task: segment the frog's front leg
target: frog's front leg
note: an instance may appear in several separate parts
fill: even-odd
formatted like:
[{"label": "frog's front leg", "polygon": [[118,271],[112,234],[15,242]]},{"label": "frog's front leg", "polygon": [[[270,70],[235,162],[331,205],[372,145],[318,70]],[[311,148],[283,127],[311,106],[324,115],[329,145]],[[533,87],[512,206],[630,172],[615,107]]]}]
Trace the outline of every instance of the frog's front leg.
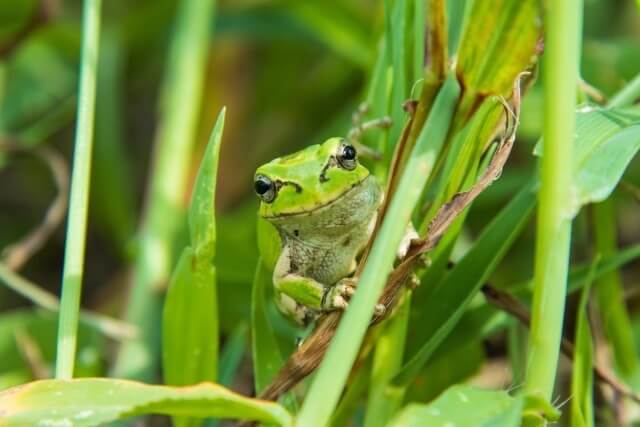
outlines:
[{"label": "frog's front leg", "polygon": [[343,280],[334,286],[326,286],[319,282],[311,278],[294,273],[289,273],[281,274],[275,270],[273,279],[275,287],[278,291],[290,297],[297,303],[309,308],[319,311],[329,311],[335,309],[343,309],[347,307],[347,300],[353,295],[355,288]]}]

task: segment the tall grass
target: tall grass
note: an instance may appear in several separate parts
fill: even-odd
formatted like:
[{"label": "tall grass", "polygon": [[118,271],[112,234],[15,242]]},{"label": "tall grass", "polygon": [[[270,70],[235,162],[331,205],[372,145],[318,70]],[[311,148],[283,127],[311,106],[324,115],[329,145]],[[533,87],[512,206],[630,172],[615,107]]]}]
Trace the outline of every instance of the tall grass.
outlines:
[{"label": "tall grass", "polygon": [[543,78],[545,99],[543,136],[544,140],[540,174],[541,180],[537,225],[532,323],[529,343],[526,380],[526,388],[528,392],[541,395],[544,399],[550,400],[554,387],[565,305],[567,274],[569,266],[572,215],[570,209],[572,169],[566,166],[572,164],[572,143],[574,132],[582,17],[582,1],[575,0],[549,4],[546,13],[546,26],[545,59],[543,71]]},{"label": "tall grass", "polygon": [[191,162],[202,96],[210,28],[214,11],[215,0],[181,2],[178,9],[161,90],[159,110],[159,126],[157,130],[152,168],[148,183],[148,198],[138,234],[139,245],[133,272],[133,281],[125,319],[140,328],[140,338],[126,342],[119,351],[114,369],[114,376],[150,380],[158,367],[160,348],[160,332],[157,327],[161,323],[162,295],[176,258],[175,240],[183,226],[188,173]]},{"label": "tall grass", "polygon": [[98,67],[98,55],[101,8],[101,0],[85,0],[83,11],[83,30],[75,144],[66,240],[62,287],[57,343],[56,378],[69,379],[73,377],[77,343],[77,334],[84,266],[92,151],[94,134],[94,124],[96,84],[96,75]]}]

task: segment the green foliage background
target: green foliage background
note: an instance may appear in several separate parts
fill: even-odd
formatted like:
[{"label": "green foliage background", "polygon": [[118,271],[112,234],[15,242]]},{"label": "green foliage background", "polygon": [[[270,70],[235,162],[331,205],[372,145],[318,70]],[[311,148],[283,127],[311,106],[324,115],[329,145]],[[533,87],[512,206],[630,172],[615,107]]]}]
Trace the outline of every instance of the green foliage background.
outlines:
[{"label": "green foliage background", "polygon": [[[383,154],[382,162],[368,164],[381,179],[387,174],[394,146],[407,114],[400,108],[404,101],[412,97],[436,109],[433,102],[444,78],[436,69],[425,76],[421,34],[434,23],[424,17],[437,1],[86,1],[101,8],[94,125],[84,129],[94,139],[77,350],[65,356],[75,359],[74,377],[126,377],[152,384],[187,385],[209,380],[248,397],[266,386],[302,335],[277,313],[270,299],[270,273],[264,270],[257,251],[256,198],[251,194],[254,168],[271,159],[348,131],[358,103],[368,100],[371,118],[388,114],[395,120],[389,132],[373,131],[365,141]],[[543,412],[544,405],[503,391],[484,392],[460,382],[494,390],[518,390],[524,383],[527,331],[505,313],[489,305],[478,291],[487,282],[514,295],[529,306],[534,275],[535,220],[538,159],[532,153],[543,131],[543,90],[540,78],[525,93],[517,142],[501,178],[477,199],[432,255],[433,264],[403,311],[380,332],[380,342],[349,380],[348,393],[330,409],[333,425],[417,425],[434,413],[456,413],[457,399],[470,399],[476,411],[443,421],[463,425],[518,425],[522,414]],[[574,159],[567,166],[578,194],[567,204],[568,215],[573,215],[565,335],[575,340],[578,357],[573,366],[562,359],[553,393],[553,404],[572,398],[571,404],[562,408],[564,425],[608,425],[621,414],[629,424],[636,408],[629,398],[616,410],[596,379],[591,379],[591,360],[599,360],[628,388],[640,390],[638,319],[640,160],[636,156],[640,140],[638,107],[581,109],[577,119]],[[42,153],[56,152],[71,171],[76,130],[83,3],[79,1],[4,0],[0,3],[0,248],[7,248],[39,225],[58,190]],[[451,128],[440,115],[437,124],[448,138],[413,215],[422,232],[436,208],[461,189],[468,189],[483,168],[485,144],[499,119],[497,95],[509,96],[512,77],[533,60],[524,40],[547,21],[529,21],[537,12],[538,2],[497,1],[472,9],[473,0],[446,1],[448,36],[446,47],[464,87]],[[59,343],[56,295],[60,295],[65,253],[65,222],[58,226],[23,267],[12,268],[5,249],[0,264],[0,390],[53,375]],[[74,425],[90,425],[134,414],[171,414],[176,425],[200,425],[202,417],[253,418],[287,426],[299,412],[305,421],[318,416],[324,409],[303,399],[313,381],[308,381],[281,400],[282,406],[249,400],[223,389],[181,390],[133,383],[81,382],[67,394],[87,398],[86,407],[104,417],[77,419]],[[638,98],[638,91],[613,98],[640,72],[640,11],[633,0],[585,1],[580,55],[582,80],[611,100],[607,103],[581,85],[577,96],[580,103],[628,107]],[[33,383],[22,398],[0,397],[2,409],[16,412],[7,425],[29,425],[33,416],[47,417],[52,406],[77,416],[79,411],[63,399],[39,408],[56,383]],[[136,410],[121,410],[118,401],[91,401],[91,393],[121,389],[123,405],[131,395],[140,398]],[[411,137],[416,146],[441,153],[416,132]],[[311,387],[311,396],[331,392],[323,384]]]}]

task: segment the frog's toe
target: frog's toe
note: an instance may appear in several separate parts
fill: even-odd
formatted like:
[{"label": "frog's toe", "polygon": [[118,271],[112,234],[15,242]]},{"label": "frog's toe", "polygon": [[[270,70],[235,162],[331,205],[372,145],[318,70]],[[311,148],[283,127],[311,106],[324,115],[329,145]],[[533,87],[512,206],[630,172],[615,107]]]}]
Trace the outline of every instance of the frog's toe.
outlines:
[{"label": "frog's toe", "polygon": [[334,309],[340,309],[344,310],[348,307],[348,303],[346,299],[342,296],[341,295],[338,295],[334,296],[331,302],[333,310]]},{"label": "frog's toe", "polygon": [[386,311],[386,308],[384,304],[376,304],[374,314],[377,317],[383,316]]},{"label": "frog's toe", "polygon": [[340,284],[336,286],[336,290],[340,295],[344,296],[349,297],[353,296],[355,292],[355,288],[353,285],[347,284]]}]

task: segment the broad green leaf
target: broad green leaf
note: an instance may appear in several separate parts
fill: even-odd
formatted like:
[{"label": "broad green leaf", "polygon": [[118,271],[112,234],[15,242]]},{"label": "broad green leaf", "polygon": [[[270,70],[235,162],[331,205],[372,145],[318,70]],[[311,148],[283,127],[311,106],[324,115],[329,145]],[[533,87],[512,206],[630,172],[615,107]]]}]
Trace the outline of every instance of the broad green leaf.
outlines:
[{"label": "broad green leaf", "polygon": [[578,206],[575,212],[583,205],[604,200],[609,196],[621,178],[628,164],[640,148],[640,120],[638,124],[621,130],[601,144],[595,147],[583,161],[575,165],[576,171],[574,182]]},{"label": "broad green leaf", "polygon": [[593,376],[593,344],[588,316],[588,303],[591,285],[598,259],[595,259],[591,267],[590,278],[587,285],[582,291],[577,312],[577,322],[575,336],[575,350],[573,362],[571,389],[572,394],[571,405],[571,427],[594,427]]},{"label": "broad green leaf", "polygon": [[533,61],[536,48],[536,43],[540,35],[539,2],[535,0],[497,0],[493,1],[471,0],[466,3],[468,8],[463,26],[457,60],[457,73],[464,87],[472,93],[507,95],[511,90],[512,85],[518,74],[527,69]]},{"label": "broad green leaf", "polygon": [[435,427],[515,427],[520,426],[520,413],[522,406],[522,399],[512,397],[505,391],[484,390],[464,385],[456,385],[444,392],[440,397],[430,404],[410,404],[404,408],[391,424],[392,427],[420,427],[424,426]]},{"label": "broad green leaf", "polygon": [[270,382],[283,364],[283,361],[273,329],[268,317],[265,296],[265,287],[271,285],[271,277],[264,266],[261,257],[258,261],[254,278],[251,303],[252,321],[252,334],[253,368],[255,388],[259,394]]},{"label": "broad green leaf", "polygon": [[158,414],[201,417],[236,418],[261,421],[282,426],[292,426],[292,419],[289,413],[278,404],[244,397],[215,384],[205,383],[187,387],[175,387],[145,384],[132,381],[105,379],[77,379],[73,380],[49,380],[37,381],[13,388],[0,393],[0,427],[62,426],[77,427],[98,426],[108,422],[144,414]]},{"label": "broad green leaf", "polygon": [[[574,142],[573,173],[573,199],[570,204],[568,215],[575,216],[583,205],[604,200],[610,195],[620,179],[630,161],[640,148],[640,110],[632,108],[628,109],[617,109],[586,106],[576,112],[576,134]],[[534,154],[542,155],[542,144],[537,144]]]}]

